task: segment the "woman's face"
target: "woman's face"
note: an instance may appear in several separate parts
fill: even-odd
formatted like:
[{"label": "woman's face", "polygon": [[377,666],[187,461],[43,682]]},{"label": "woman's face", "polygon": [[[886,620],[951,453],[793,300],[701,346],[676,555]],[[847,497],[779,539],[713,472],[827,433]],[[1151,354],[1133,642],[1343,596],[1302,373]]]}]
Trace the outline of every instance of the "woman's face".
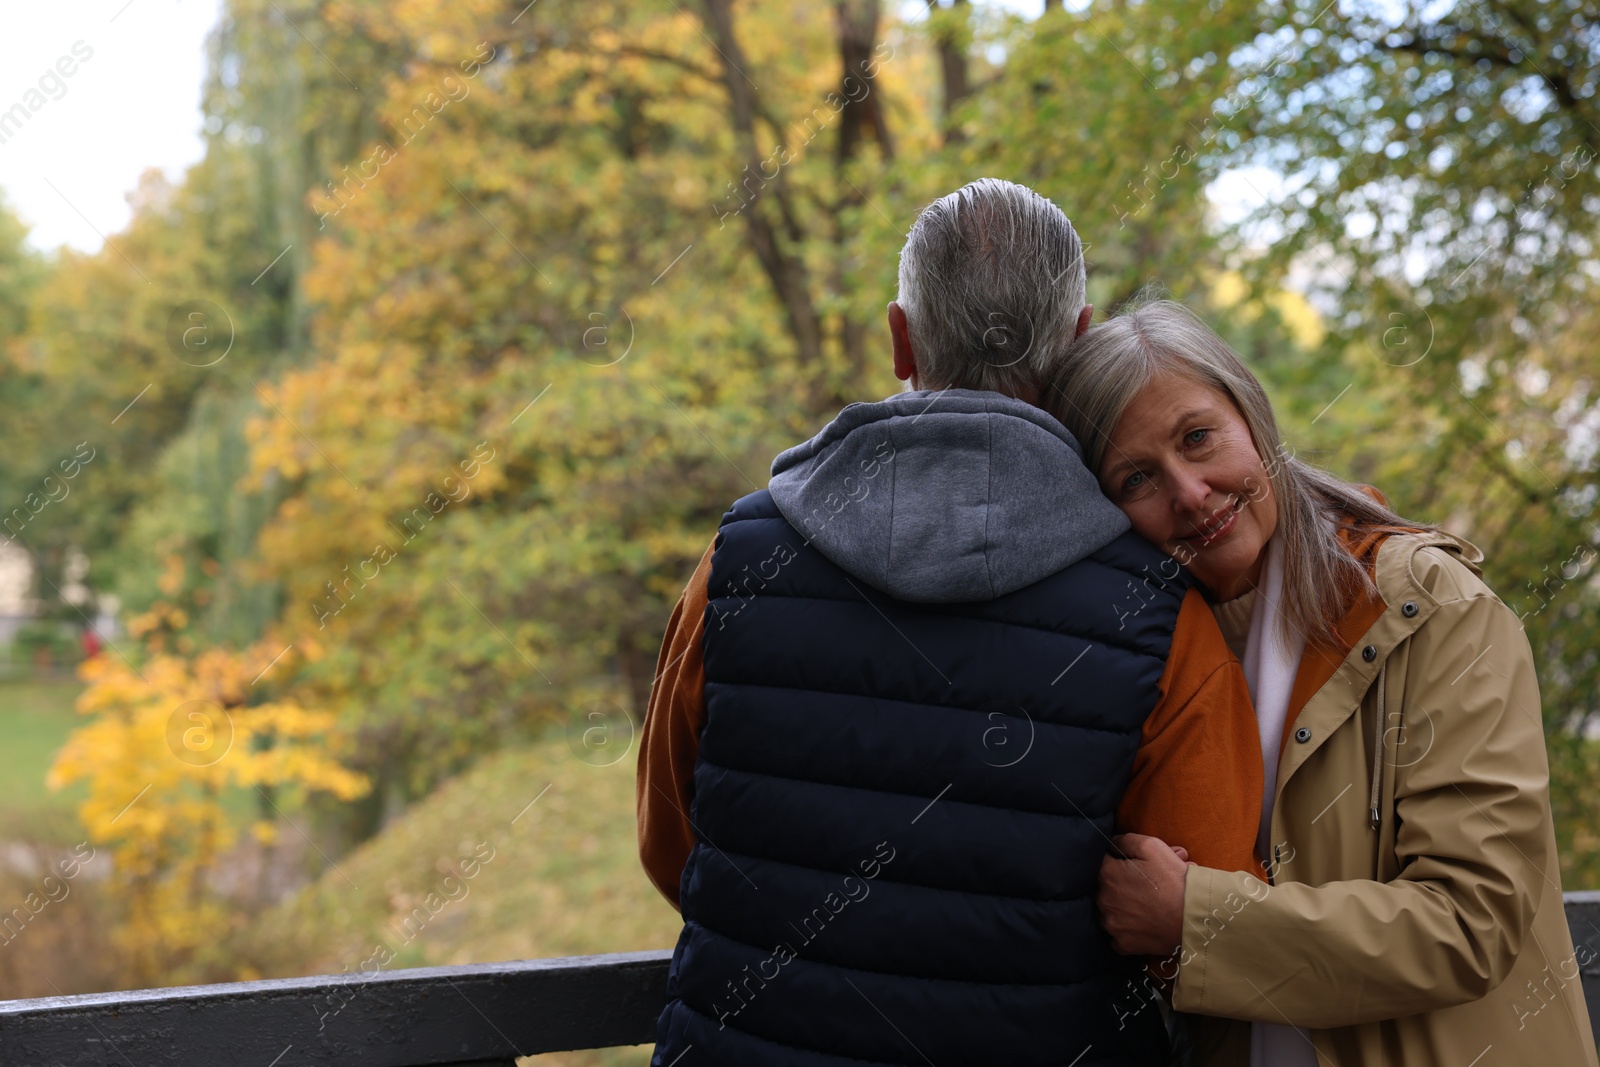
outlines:
[{"label": "woman's face", "polygon": [[1265,547],[1277,524],[1277,506],[1272,484],[1245,421],[1226,394],[1193,378],[1163,371],[1135,396],[1110,436],[1098,473],[1103,492],[1129,516],[1135,531],[1170,554],[1223,601],[1237,597],[1258,584]]}]

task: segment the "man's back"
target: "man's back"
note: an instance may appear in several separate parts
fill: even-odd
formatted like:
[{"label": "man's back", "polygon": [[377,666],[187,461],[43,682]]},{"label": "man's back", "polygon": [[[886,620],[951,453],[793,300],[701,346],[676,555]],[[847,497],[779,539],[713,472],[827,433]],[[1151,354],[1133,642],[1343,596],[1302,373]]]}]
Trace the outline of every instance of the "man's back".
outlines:
[{"label": "man's back", "polygon": [[[657,1050],[658,1063],[856,1062],[960,1064],[1160,1063],[1165,1041],[1157,1014],[1099,930],[1092,905],[1097,875],[1146,720],[1158,699],[1187,580],[1154,548],[1128,534],[1081,466],[1069,435],[1033,408],[994,394],[954,392],[854,406],[814,441],[779,458],[771,491],[744,497],[725,518],[711,560],[702,652],[704,714],[687,814],[694,840],[678,886],[685,920]],[[666,791],[641,769],[641,794]]]}]

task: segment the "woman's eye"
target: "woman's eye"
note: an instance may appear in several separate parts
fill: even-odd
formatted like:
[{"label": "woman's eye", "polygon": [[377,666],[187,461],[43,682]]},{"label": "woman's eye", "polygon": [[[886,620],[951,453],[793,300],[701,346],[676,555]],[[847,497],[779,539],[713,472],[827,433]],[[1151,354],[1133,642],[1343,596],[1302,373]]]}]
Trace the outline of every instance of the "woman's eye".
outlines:
[{"label": "woman's eye", "polygon": [[1199,444],[1203,442],[1210,431],[1202,428],[1193,430],[1185,435],[1185,441],[1190,444]]},{"label": "woman's eye", "polygon": [[1128,477],[1123,484],[1123,490],[1131,490],[1139,488],[1144,482],[1145,476],[1141,473],[1136,472]]}]

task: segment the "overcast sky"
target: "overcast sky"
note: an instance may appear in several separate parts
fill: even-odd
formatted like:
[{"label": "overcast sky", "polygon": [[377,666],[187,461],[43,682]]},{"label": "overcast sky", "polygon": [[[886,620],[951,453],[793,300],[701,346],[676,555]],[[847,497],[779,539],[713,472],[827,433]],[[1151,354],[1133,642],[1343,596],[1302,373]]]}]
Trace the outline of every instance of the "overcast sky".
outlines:
[{"label": "overcast sky", "polygon": [[[91,251],[127,223],[130,211],[125,197],[146,167],[160,167],[175,179],[201,156],[199,96],[204,69],[206,36],[218,19],[221,0],[60,0],[50,3],[6,3],[4,32],[0,34],[0,115],[19,103],[42,104],[19,129],[0,126],[0,189],[32,229],[31,242],[42,249],[64,244]],[[73,47],[90,57],[78,62]]]},{"label": "overcast sky", "polygon": [[[207,35],[219,17],[222,0],[79,0],[24,4],[13,0],[6,4],[4,33],[0,33],[0,117],[20,103],[32,113],[19,130],[0,125],[0,191],[31,227],[30,243],[44,250],[63,244],[92,251],[125,226],[131,213],[126,198],[146,168],[159,167],[174,181],[203,156],[199,107]],[[1042,11],[1043,0],[989,0],[1033,18]],[[926,8],[922,0],[904,0],[901,17],[915,18]]]}]

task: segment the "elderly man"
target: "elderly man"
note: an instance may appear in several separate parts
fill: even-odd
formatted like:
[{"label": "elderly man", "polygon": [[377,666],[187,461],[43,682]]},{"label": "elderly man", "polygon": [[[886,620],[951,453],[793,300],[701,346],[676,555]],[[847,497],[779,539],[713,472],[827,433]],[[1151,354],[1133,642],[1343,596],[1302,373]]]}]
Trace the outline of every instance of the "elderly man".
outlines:
[{"label": "elderly man", "polygon": [[887,310],[895,371],[911,391],[846,408],[814,438],[777,456],[769,488],[734,502],[670,621],[644,729],[637,793],[641,858],[654,884],[684,915],[653,1065],[735,1064],[1152,1065],[1166,1062],[1168,1039],[1154,986],[1135,962],[1117,958],[1097,922],[1093,896],[1110,835],[1121,829],[1157,835],[1211,866],[1249,870],[1258,811],[1215,808],[1207,781],[1261,779],[1256,731],[1243,678],[1210,614],[1175,562],[1128,531],[1128,520],[1102,496],[1070,433],[1034,405],[1045,364],[1089,324],[1082,245],[1067,218],[1050,202],[1020,185],[984,178],[933,203],[917,219],[901,254],[898,301]]}]

